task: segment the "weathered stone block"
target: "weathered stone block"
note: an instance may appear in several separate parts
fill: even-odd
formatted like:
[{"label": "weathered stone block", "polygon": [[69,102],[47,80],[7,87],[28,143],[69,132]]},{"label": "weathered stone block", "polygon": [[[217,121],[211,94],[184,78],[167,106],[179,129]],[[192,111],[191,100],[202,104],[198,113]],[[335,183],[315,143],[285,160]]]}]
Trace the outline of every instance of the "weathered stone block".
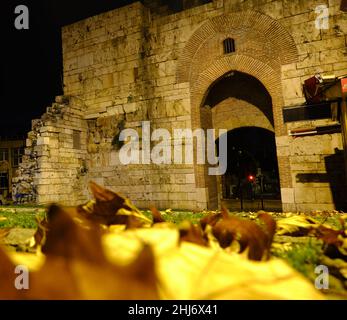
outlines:
[{"label": "weathered stone block", "polygon": [[314,188],[295,188],[295,203],[301,204],[304,203],[315,203],[317,202],[316,195],[316,189]]},{"label": "weathered stone block", "polygon": [[38,137],[37,142],[37,146],[45,145],[49,145],[50,141],[50,138],[48,137]]},{"label": "weathered stone block", "polygon": [[295,203],[294,193],[294,189],[292,188],[281,188],[281,199],[283,203]]}]

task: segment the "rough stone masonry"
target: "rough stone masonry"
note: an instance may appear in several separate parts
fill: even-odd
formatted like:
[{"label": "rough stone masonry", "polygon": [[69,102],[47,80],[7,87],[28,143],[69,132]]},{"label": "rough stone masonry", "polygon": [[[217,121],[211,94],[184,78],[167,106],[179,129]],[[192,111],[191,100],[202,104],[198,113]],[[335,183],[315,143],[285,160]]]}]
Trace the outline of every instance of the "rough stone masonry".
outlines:
[{"label": "rough stone masonry", "polygon": [[[62,32],[64,71],[64,97],[58,97],[41,119],[33,121],[32,130],[28,135],[24,160],[20,168],[20,175],[15,181],[15,188],[23,188],[40,204],[54,202],[73,205],[88,200],[87,180],[91,180],[129,196],[139,207],[156,206],[160,208],[201,209],[218,207],[217,179],[206,175],[206,167],[202,165],[135,165],[123,166],[118,162],[116,139],[123,127],[139,130],[142,120],[151,121],[151,128],[165,128],[171,131],[176,128],[207,128],[210,124],[230,130],[245,126],[259,126],[275,132],[283,208],[287,211],[331,210],[346,197],[341,161],[334,158],[343,147],[340,132],[294,138],[287,133],[290,129],[310,126],[330,125],[331,119],[284,124],[282,111],[283,107],[303,103],[302,82],[316,73],[332,72],[339,76],[347,73],[347,54],[346,45],[347,15],[340,10],[340,0],[215,0],[210,2],[198,1],[187,5],[185,10],[173,13],[166,8],[158,6],[155,1],[139,2],[63,27]],[[257,106],[230,96],[213,109],[204,108],[205,96],[212,85],[232,70],[252,76],[261,82],[271,97],[271,122]],[[320,4],[329,9],[329,29],[316,29],[317,15],[315,9]],[[330,181],[304,181],[300,176],[310,174],[325,174],[332,169],[337,180],[332,189]],[[223,39],[234,38],[236,50],[226,55],[223,51]]]}]

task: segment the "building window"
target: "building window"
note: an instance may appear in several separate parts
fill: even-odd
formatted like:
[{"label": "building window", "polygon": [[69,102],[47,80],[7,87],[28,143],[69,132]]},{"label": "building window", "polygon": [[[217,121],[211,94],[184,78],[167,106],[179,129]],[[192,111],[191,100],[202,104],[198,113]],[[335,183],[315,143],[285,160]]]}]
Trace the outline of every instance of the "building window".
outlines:
[{"label": "building window", "polygon": [[6,148],[0,148],[0,161],[8,161],[9,159],[8,149]]},{"label": "building window", "polygon": [[0,173],[0,188],[1,190],[8,189],[8,174],[6,173]]},{"label": "building window", "polygon": [[11,156],[12,160],[12,167],[18,167],[21,162],[22,162],[22,158],[24,153],[24,148],[22,147],[18,148],[15,148],[11,150],[12,154]]},{"label": "building window", "polygon": [[227,54],[235,52],[235,40],[231,38],[228,38],[224,40],[223,43],[224,50],[224,54]]},{"label": "building window", "polygon": [[74,130],[73,133],[73,148],[76,149],[80,150],[81,148],[81,133],[80,131]]},{"label": "building window", "polygon": [[3,194],[7,192],[8,190],[8,174],[6,173],[0,173],[0,194]]}]

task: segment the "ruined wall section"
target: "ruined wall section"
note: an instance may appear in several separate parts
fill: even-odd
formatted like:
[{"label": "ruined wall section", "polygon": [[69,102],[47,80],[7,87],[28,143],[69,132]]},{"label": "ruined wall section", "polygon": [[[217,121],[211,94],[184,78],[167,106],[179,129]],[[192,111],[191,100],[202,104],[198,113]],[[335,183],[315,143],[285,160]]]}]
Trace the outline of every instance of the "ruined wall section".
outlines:
[{"label": "ruined wall section", "polygon": [[[89,178],[103,185],[130,197],[140,207],[147,207],[153,204],[161,208],[182,208],[191,209],[195,208],[196,195],[193,165],[159,165],[150,164],[125,166],[119,163],[119,151],[112,142],[116,138],[120,128],[132,128],[138,131],[141,139],[141,121],[150,121],[151,129],[163,128],[172,133],[175,128],[191,128],[189,88],[188,84],[176,84],[176,66],[178,54],[184,43],[187,29],[179,26],[179,15],[175,15],[177,20],[160,21],[156,23],[149,10],[138,3],[130,5],[80,22],[63,28],[64,71],[65,94],[76,96],[83,101],[86,107],[85,118],[89,124],[89,133],[87,139]],[[186,26],[193,29],[187,17]],[[168,142],[173,145],[174,141]]]},{"label": "ruined wall section", "polygon": [[39,204],[56,203],[73,205],[82,203],[88,199],[88,195],[86,191],[86,142],[87,124],[82,115],[82,108],[79,103],[73,100],[69,101],[68,97],[57,97],[56,102],[47,108],[47,112],[39,119],[32,121],[32,131],[28,132],[28,137],[26,143],[25,155],[22,162],[19,167],[19,176],[14,179],[14,200],[18,202],[35,202]]}]

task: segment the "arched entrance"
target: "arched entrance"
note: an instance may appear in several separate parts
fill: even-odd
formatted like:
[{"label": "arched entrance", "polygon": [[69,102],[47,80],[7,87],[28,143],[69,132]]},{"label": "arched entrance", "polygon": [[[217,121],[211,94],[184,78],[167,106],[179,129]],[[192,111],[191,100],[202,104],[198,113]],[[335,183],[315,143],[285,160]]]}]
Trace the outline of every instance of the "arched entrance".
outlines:
[{"label": "arched entrance", "polygon": [[227,149],[228,161],[227,172],[221,177],[206,176],[209,186],[209,192],[218,191],[218,193],[213,194],[219,203],[236,210],[245,209],[249,210],[264,209],[281,209],[279,177],[274,126],[272,99],[264,85],[256,78],[248,74],[237,71],[231,71],[224,75],[209,88],[201,107],[201,122],[205,128],[211,127],[218,130],[222,129],[227,130],[228,150]]},{"label": "arched entrance", "polygon": [[[177,76],[177,83],[189,82],[191,111],[191,125],[193,130],[200,128],[204,129],[213,128],[212,110],[213,106],[206,104],[207,96],[211,93],[211,89],[225,77],[236,71],[252,77],[257,80],[266,90],[271,99],[271,114],[263,109],[261,105],[257,105],[252,101],[245,100],[241,97],[229,94],[229,98],[219,101],[220,103],[237,105],[241,112],[239,117],[229,117],[228,123],[223,123],[223,126],[227,125],[234,126],[230,119],[238,119],[239,126],[257,126],[275,132],[278,156],[278,162],[280,177],[281,191],[284,210],[291,210],[294,206],[294,191],[290,164],[287,154],[289,146],[285,144],[287,136],[287,128],[283,121],[282,109],[283,105],[283,96],[281,80],[282,66],[288,64],[295,63],[298,59],[298,52],[293,38],[279,22],[266,15],[259,12],[249,10],[226,14],[209,19],[198,28],[192,35],[185,46],[178,61]],[[196,191],[196,204],[198,208],[218,208],[217,178],[207,175],[207,165],[194,164]],[[223,51],[223,44],[225,39],[234,39],[235,50],[230,52]],[[250,98],[255,94],[250,87],[246,95]],[[247,122],[253,118],[253,123]],[[252,117],[245,116],[252,113]]]}]

